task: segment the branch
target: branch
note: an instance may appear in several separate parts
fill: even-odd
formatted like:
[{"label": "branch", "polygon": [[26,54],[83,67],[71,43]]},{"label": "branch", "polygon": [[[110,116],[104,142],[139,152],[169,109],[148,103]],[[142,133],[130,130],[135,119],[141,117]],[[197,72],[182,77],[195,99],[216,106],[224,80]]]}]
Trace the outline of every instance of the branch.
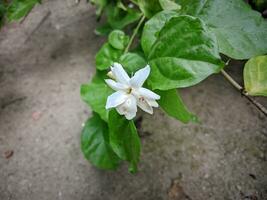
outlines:
[{"label": "branch", "polygon": [[244,88],[237,83],[229,74],[222,69],[221,72],[226,79],[227,80],[238,90],[239,90],[242,95],[248,99],[251,103],[257,107],[259,111],[261,111],[267,118],[267,110],[263,105],[258,102],[247,93]]},{"label": "branch", "polygon": [[127,53],[129,50],[130,46],[131,46],[136,35],[137,34],[140,27],[145,19],[145,18],[144,14],[138,23],[137,27],[135,28],[131,37],[127,46],[124,51],[124,53]]}]

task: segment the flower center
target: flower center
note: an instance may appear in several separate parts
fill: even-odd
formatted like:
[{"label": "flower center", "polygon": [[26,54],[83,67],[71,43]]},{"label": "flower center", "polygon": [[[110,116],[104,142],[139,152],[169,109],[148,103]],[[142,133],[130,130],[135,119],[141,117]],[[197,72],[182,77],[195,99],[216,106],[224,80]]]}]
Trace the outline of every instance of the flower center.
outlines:
[{"label": "flower center", "polygon": [[132,88],[128,88],[127,93],[128,94],[130,94],[132,92]]}]

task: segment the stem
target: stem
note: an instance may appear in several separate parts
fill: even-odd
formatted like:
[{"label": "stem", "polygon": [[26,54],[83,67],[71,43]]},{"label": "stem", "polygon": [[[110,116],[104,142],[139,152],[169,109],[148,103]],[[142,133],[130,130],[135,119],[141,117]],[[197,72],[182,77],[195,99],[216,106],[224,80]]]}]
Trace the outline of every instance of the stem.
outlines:
[{"label": "stem", "polygon": [[138,24],[134,30],[132,35],[127,46],[124,51],[124,53],[127,53],[129,50],[130,46],[131,46],[136,35],[137,34],[140,27],[145,19],[145,16],[143,15],[139,22],[138,23]]},{"label": "stem", "polygon": [[249,101],[257,107],[259,111],[261,111],[267,118],[267,109],[261,104],[255,100],[255,99],[248,95],[248,94],[243,87],[238,84],[227,72],[222,69],[221,72],[226,79],[227,80],[238,90],[240,91],[242,95],[246,97]]}]

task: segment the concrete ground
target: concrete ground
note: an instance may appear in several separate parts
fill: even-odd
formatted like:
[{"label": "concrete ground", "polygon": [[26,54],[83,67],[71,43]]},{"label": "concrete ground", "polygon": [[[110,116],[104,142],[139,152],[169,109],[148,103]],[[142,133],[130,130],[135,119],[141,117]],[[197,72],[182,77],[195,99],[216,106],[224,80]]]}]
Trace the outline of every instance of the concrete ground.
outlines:
[{"label": "concrete ground", "polygon": [[[79,85],[87,82],[94,73],[94,55],[105,39],[95,36],[93,32],[97,25],[93,8],[83,1],[76,6],[74,0],[50,0],[35,8],[23,22],[6,26],[0,33],[0,182],[0,200],[9,200],[153,200],[206,200],[267,199],[267,119],[232,87],[220,74],[212,76],[197,86],[183,90],[182,95],[189,108],[198,115],[202,123],[185,125],[168,117],[158,109],[153,117],[144,113],[140,131],[142,135],[142,155],[138,173],[134,175],[128,173],[126,164],[115,172],[98,170],[85,160],[80,150],[80,138],[81,126],[91,112],[79,97]],[[240,81],[242,69],[239,63],[233,63],[233,67],[228,71]],[[267,106],[266,99],[258,99]]]}]

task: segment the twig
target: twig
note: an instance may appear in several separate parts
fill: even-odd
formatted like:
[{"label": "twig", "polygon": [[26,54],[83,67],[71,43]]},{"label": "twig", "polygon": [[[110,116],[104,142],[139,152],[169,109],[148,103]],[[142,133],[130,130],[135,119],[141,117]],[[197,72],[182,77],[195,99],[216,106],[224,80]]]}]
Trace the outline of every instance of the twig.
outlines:
[{"label": "twig", "polygon": [[127,46],[124,51],[124,53],[127,53],[129,50],[130,46],[131,46],[136,35],[137,34],[140,27],[145,19],[145,16],[143,15],[138,24],[134,30],[132,35]]},{"label": "twig", "polygon": [[50,12],[49,10],[39,23],[30,34],[27,38],[24,43],[28,42],[28,41],[31,37],[41,26],[48,18],[51,14],[51,10]]},{"label": "twig", "polygon": [[226,79],[227,80],[238,90],[240,91],[242,95],[248,99],[251,103],[255,105],[258,109],[260,111],[267,117],[267,110],[263,105],[258,102],[247,93],[244,88],[237,83],[229,74],[222,69],[221,72]]},{"label": "twig", "polygon": [[33,8],[33,6],[30,10],[23,18],[19,23],[22,24],[28,16]]},{"label": "twig", "polygon": [[20,97],[9,101],[2,104],[1,107],[3,109],[4,109],[9,106],[15,103],[25,100],[27,97],[25,96],[21,97]]}]

